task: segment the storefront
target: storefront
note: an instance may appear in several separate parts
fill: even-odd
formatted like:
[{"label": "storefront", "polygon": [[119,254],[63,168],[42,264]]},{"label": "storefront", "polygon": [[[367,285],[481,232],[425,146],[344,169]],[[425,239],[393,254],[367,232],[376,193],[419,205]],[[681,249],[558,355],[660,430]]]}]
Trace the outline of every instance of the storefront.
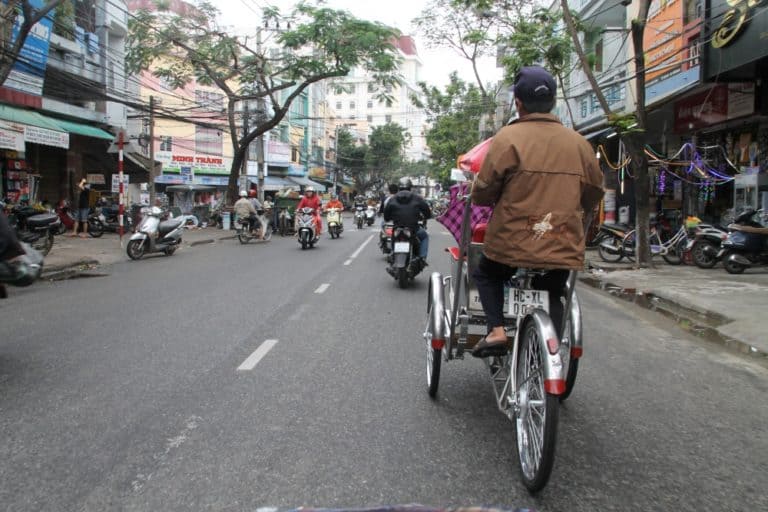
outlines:
[{"label": "storefront", "polygon": [[38,112],[0,104],[0,194],[10,202],[28,201],[33,202],[47,201],[52,204],[61,199],[74,197],[75,184],[79,179],[94,175],[103,176],[95,182],[105,181],[117,169],[110,165],[107,150],[114,139],[114,135],[97,127],[44,115]]}]

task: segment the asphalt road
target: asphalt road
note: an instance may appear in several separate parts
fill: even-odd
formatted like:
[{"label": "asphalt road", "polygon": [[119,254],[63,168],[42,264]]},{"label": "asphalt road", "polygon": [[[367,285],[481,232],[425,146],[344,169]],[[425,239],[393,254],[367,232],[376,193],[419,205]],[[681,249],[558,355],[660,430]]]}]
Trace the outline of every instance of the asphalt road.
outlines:
[{"label": "asphalt road", "polygon": [[[585,313],[586,345],[576,389],[561,411],[557,458],[550,485],[535,499],[519,483],[512,424],[496,409],[485,366],[472,358],[445,364],[437,401],[427,397],[422,333],[425,319],[427,272],[409,290],[400,290],[386,272],[374,230],[355,231],[350,225],[340,240],[323,239],[315,250],[301,251],[295,240],[277,238],[267,244],[242,246],[235,240],[180,250],[172,257],[155,257],[113,265],[109,276],[43,284],[17,290],[0,307],[0,510],[252,511],[260,507],[343,507],[417,503],[433,506],[491,505],[556,511],[633,510],[768,510],[765,464],[768,459],[768,368],[694,340],[656,316],[583,287],[579,289]],[[451,239],[433,224],[430,270],[449,270],[443,249]]]}]

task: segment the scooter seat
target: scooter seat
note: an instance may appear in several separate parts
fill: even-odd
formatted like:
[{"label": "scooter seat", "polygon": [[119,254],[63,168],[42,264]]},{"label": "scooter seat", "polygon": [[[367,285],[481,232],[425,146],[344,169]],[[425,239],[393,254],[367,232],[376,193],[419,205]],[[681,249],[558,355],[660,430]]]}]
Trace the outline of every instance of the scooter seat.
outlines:
[{"label": "scooter seat", "polygon": [[58,218],[57,214],[46,213],[42,213],[31,216],[27,218],[27,226],[30,228],[35,228],[44,227],[49,225],[55,222]]},{"label": "scooter seat", "polygon": [[754,234],[768,236],[768,227],[764,227],[760,228],[751,226],[747,226],[738,224],[729,224],[728,229],[732,231],[737,231]]},{"label": "scooter seat", "polygon": [[174,219],[170,220],[164,221],[159,224],[159,231],[162,235],[170,232],[179,227],[183,224],[183,219]]}]

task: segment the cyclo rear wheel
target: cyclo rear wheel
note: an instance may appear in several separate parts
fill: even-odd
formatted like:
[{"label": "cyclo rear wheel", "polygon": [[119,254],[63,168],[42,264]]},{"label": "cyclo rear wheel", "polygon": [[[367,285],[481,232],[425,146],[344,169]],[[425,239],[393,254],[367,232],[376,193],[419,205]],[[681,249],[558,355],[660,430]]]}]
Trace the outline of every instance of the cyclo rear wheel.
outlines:
[{"label": "cyclo rear wheel", "polygon": [[518,359],[515,367],[517,387],[515,391],[517,410],[515,419],[518,459],[524,485],[532,493],[540,491],[547,483],[553,469],[559,410],[559,397],[546,392],[544,384],[544,356],[542,349],[544,334],[533,321],[528,321],[525,325],[520,337]]},{"label": "cyclo rear wheel", "polygon": [[430,333],[430,327],[432,324],[432,316],[434,313],[434,307],[432,299],[431,285],[428,300],[427,323],[425,330],[429,335],[424,337],[426,346],[427,376],[428,395],[433,399],[436,395],[438,390],[441,368],[442,348],[433,348],[432,339],[435,333]]}]

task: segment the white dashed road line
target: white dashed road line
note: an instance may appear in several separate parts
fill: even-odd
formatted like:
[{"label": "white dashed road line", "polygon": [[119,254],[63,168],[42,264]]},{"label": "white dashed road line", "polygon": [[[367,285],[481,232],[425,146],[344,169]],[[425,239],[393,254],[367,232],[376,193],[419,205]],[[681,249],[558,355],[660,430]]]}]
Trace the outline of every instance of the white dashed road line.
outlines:
[{"label": "white dashed road line", "polygon": [[351,256],[350,254],[350,260],[354,260],[362,251],[369,242],[373,239],[374,235],[370,235],[361,245]]},{"label": "white dashed road line", "polygon": [[254,369],[254,368],[260,361],[279,341],[275,339],[270,339],[263,342],[237,369],[239,371],[249,371]]},{"label": "white dashed road line", "polygon": [[330,287],[330,283],[324,283],[317,288],[314,293],[317,294],[322,294]]}]

